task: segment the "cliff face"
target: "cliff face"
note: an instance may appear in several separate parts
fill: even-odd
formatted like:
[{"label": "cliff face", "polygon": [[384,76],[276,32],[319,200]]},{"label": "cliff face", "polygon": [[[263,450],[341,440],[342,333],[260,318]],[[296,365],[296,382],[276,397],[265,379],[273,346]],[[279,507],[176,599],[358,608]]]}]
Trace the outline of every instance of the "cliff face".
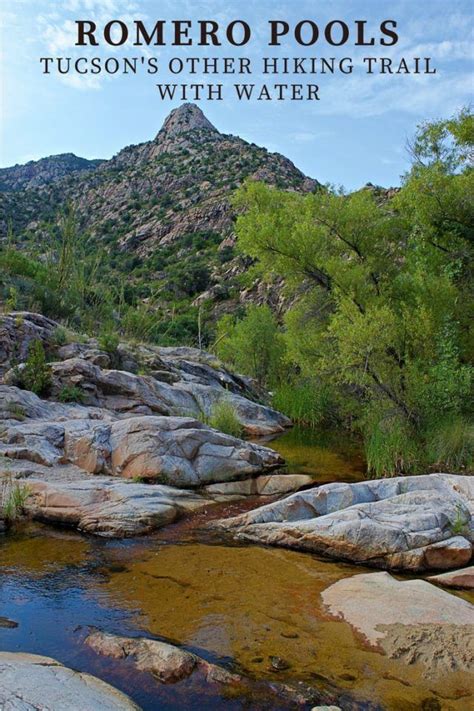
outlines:
[{"label": "cliff face", "polygon": [[[54,222],[58,211],[66,202],[74,208],[81,229],[97,247],[109,254],[118,272],[127,273],[130,283],[153,281],[164,298],[183,299],[207,298],[227,301],[229,288],[240,293],[239,275],[249,266],[233,254],[233,225],[235,217],[230,200],[233,191],[247,179],[261,180],[284,189],[302,191],[313,191],[319,184],[299,171],[290,160],[234,136],[221,134],[195,104],[184,104],[171,112],[153,141],[126,147],[110,160],[101,163],[85,161],[82,169],[77,162],[84,159],[65,160],[65,156],[56,156],[34,164],[4,170],[0,178],[10,189],[2,195],[3,207],[0,219],[5,234],[8,220],[12,220],[15,234],[25,240],[38,243],[44,236],[47,222]],[[50,167],[53,163],[63,169],[62,177]],[[192,271],[189,284],[185,283],[185,272]],[[224,280],[227,284],[223,292],[220,287]]]}]

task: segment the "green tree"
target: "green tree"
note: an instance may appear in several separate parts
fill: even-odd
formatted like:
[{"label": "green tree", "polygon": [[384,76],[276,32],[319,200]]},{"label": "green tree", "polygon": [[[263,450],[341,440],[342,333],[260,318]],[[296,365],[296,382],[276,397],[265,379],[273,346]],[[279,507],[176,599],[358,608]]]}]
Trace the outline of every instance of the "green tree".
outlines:
[{"label": "green tree", "polygon": [[365,189],[349,195],[328,188],[309,195],[282,192],[257,183],[248,183],[237,193],[236,205],[241,213],[237,221],[238,247],[245,253],[258,260],[264,272],[283,277],[293,293],[293,304],[285,318],[288,356],[303,377],[338,390],[340,417],[357,426],[364,437],[369,467],[379,475],[414,470],[426,465],[428,446],[441,414],[450,428],[455,418],[467,416],[472,369],[469,363],[469,311],[472,304],[468,266],[472,255],[474,208],[473,172],[466,159],[473,145],[472,115],[465,111],[451,121],[422,125],[411,147],[416,161],[395,198],[375,189]]},{"label": "green tree", "polygon": [[269,387],[275,383],[283,366],[283,358],[285,349],[283,337],[279,329],[276,319],[268,306],[259,306],[251,305],[242,319],[236,320],[230,315],[223,316],[218,324],[215,350],[218,356],[227,362],[232,364],[236,369],[255,378],[259,385]]}]

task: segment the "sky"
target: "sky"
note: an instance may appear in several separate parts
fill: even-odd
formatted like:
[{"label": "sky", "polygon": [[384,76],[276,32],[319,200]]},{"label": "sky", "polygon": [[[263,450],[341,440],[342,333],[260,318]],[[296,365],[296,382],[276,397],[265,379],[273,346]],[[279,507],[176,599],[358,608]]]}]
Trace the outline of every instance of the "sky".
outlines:
[{"label": "sky", "polygon": [[[29,0],[0,0],[0,83],[2,98],[0,133],[0,163],[2,167],[68,151],[87,158],[109,158],[125,146],[153,139],[168,114],[180,101],[159,98],[156,83],[223,82],[224,101],[197,101],[209,120],[223,133],[230,133],[288,156],[302,171],[322,182],[356,189],[369,182],[386,186],[396,186],[409,166],[407,143],[420,121],[448,117],[473,100],[473,46],[474,13],[471,0],[277,0],[255,0],[245,4],[240,0]],[[197,38],[197,20],[216,20],[223,29],[233,20],[246,20],[253,32],[246,47],[230,47],[224,36],[222,47],[135,47],[129,42],[122,47],[108,47],[99,32],[100,47],[75,47],[77,19],[94,21],[99,29],[112,18],[130,24],[139,19],[152,29],[157,19],[166,20],[165,35],[171,42],[171,20],[191,20],[191,37]],[[115,75],[42,74],[41,57],[121,58],[125,57],[157,58],[159,74]],[[334,58],[352,57],[355,66],[353,74],[262,76],[261,57]],[[184,59],[210,57],[250,57],[253,77],[182,75],[172,78],[166,67],[172,57]],[[281,82],[318,84],[320,101],[237,101],[232,84],[252,81],[256,84]],[[313,20],[322,32],[331,20],[344,20],[351,30],[348,44],[334,48],[321,39],[312,48],[299,45],[294,38],[294,28],[301,20]],[[403,57],[411,69],[414,57],[430,57],[436,75],[368,75],[363,71],[362,57],[389,57],[396,66]],[[268,20],[285,20],[292,28],[279,47],[268,47]],[[380,23],[387,19],[397,20],[398,43],[391,47],[379,46]],[[355,20],[367,20],[367,31],[378,41],[374,47],[355,47]]]}]

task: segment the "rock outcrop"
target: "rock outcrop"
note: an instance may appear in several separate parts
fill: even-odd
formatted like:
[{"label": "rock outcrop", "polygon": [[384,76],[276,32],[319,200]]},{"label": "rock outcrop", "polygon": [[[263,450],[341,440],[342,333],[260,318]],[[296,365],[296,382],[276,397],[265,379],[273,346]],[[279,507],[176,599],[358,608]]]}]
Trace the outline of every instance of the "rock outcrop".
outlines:
[{"label": "rock outcrop", "polygon": [[347,622],[371,645],[379,649],[392,658],[408,664],[422,664],[425,668],[424,674],[431,677],[441,676],[449,672],[472,670],[474,663],[474,606],[468,602],[449,594],[422,580],[398,581],[386,572],[352,576],[339,581],[322,592],[322,599],[331,615]]},{"label": "rock outcrop", "polygon": [[0,652],[0,708],[10,711],[83,711],[87,710],[114,711],[140,711],[139,707],[125,695],[106,683],[89,674],[77,672],[64,666],[57,661],[48,657],[22,653]]},{"label": "rock outcrop", "polygon": [[20,191],[38,188],[55,182],[65,177],[87,171],[91,171],[98,167],[103,161],[99,159],[90,160],[79,157],[70,152],[47,157],[36,161],[30,161],[22,166],[18,164],[14,166],[0,169],[0,191]]},{"label": "rock outcrop", "polygon": [[[139,346],[134,350],[125,344],[120,345],[112,355],[100,349],[95,338],[83,343],[73,342],[63,346],[58,345],[59,324],[38,314],[19,312],[0,317],[0,372],[7,384],[16,385],[21,382],[22,362],[26,360],[30,344],[35,340],[41,341],[51,361],[50,367],[52,383],[49,395],[50,399],[60,399],[67,388],[80,392],[81,402],[85,405],[104,408],[116,414],[157,414],[169,416],[210,416],[215,405],[225,399],[233,406],[244,430],[250,435],[265,435],[282,431],[292,424],[287,417],[257,401],[264,396],[248,379],[232,374],[211,355],[193,348],[162,348],[150,346]],[[146,375],[136,374],[139,369],[145,370]]]},{"label": "rock outcrop", "polygon": [[[181,488],[189,487],[196,488],[208,484],[242,479],[277,468],[283,464],[282,458],[271,449],[221,433],[192,418],[147,416],[133,417],[112,421],[91,419],[86,407],[60,406],[47,408],[47,414],[54,417],[54,413],[58,412],[58,419],[4,420],[0,445],[0,454],[11,459],[21,459],[51,467],[63,464],[73,464],[91,474],[109,474],[130,479],[138,478],[164,483]],[[0,396],[7,390],[12,399],[7,402],[23,402],[22,391],[0,385]],[[28,402],[34,401],[34,395],[28,394]],[[74,416],[62,421],[69,413]]]},{"label": "rock outcrop", "polygon": [[383,568],[417,571],[435,569],[449,569],[468,564],[471,558],[474,535],[474,481],[471,477],[443,474],[433,474],[414,477],[403,477],[350,484],[329,484],[298,493],[240,516],[219,522],[223,528],[233,530],[238,538],[324,554],[330,557]]},{"label": "rock outcrop", "polygon": [[[184,513],[208,505],[214,501],[231,498],[229,492],[206,490],[212,484],[236,481],[242,484],[240,496],[255,494],[258,488],[272,490],[271,483],[260,479],[261,473],[278,467],[284,462],[274,450],[226,435],[191,418],[138,416],[120,419],[105,409],[43,401],[31,392],[0,384],[0,479],[12,479],[29,493],[24,509],[34,517],[47,522],[73,526],[83,531],[106,536],[127,536],[144,534],[171,522]],[[279,475],[276,490],[285,488],[284,476]],[[287,487],[299,484],[289,477]]]}]

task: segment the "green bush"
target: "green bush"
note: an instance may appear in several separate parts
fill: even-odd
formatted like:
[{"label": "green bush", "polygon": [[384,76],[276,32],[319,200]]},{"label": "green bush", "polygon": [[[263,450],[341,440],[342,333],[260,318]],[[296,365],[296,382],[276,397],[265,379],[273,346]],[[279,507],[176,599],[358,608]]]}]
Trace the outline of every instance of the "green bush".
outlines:
[{"label": "green bush", "polygon": [[406,422],[398,415],[383,417],[371,416],[368,422],[363,427],[363,439],[368,473],[378,477],[387,476],[395,476],[415,472],[419,469],[421,445],[414,432],[410,430]]},{"label": "green bush", "polygon": [[4,481],[0,497],[1,507],[1,511],[4,518],[8,523],[13,523],[23,513],[26,502],[30,495],[30,491],[29,487],[13,481],[10,474]]},{"label": "green bush", "polygon": [[119,341],[120,343],[119,335],[115,332],[108,328],[103,330],[98,339],[99,348],[107,353],[110,357],[112,366],[117,366],[120,360],[118,351]]},{"label": "green bush", "polygon": [[329,420],[331,412],[334,407],[332,403],[332,394],[329,387],[315,381],[303,380],[294,380],[293,382],[283,383],[276,388],[272,398],[273,407],[287,415],[293,422],[316,428]]},{"label": "green bush", "polygon": [[20,387],[27,390],[31,391],[39,396],[46,394],[49,390],[51,385],[51,375],[50,368],[46,361],[46,356],[42,340],[38,339],[31,342],[29,347],[27,360],[22,370],[18,371],[18,376]]},{"label": "green bush", "polygon": [[450,471],[457,471],[466,470],[470,472],[474,471],[474,425],[459,417],[452,420],[440,423],[434,430],[429,432],[427,450],[430,463],[440,469],[446,469]]},{"label": "green bush", "polygon": [[57,326],[54,331],[52,337],[53,342],[57,346],[61,346],[66,345],[69,341],[69,335],[67,329],[62,326]]},{"label": "green bush", "polygon": [[64,402],[72,402],[83,403],[85,398],[85,394],[80,387],[73,385],[64,385],[61,389],[58,396],[59,401]]},{"label": "green bush", "polygon": [[232,365],[240,372],[254,377],[260,385],[268,387],[279,380],[283,373],[283,360],[285,349],[284,341],[276,320],[269,307],[251,305],[242,319],[236,321],[232,316],[228,315],[223,316],[218,323],[215,350],[216,354],[224,361]]},{"label": "green bush", "polygon": [[209,425],[214,428],[226,434],[236,437],[241,437],[243,432],[243,428],[233,405],[228,401],[224,399],[213,405],[210,416],[207,419]]}]

